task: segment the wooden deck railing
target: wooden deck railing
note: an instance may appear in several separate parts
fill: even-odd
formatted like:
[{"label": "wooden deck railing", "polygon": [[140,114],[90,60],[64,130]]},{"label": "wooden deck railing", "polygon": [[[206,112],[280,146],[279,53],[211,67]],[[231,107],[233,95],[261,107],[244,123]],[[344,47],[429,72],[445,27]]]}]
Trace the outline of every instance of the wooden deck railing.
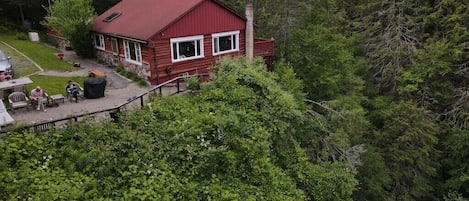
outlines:
[{"label": "wooden deck railing", "polygon": [[144,108],[145,104],[145,100],[149,100],[152,93],[156,95],[163,96],[163,87],[167,87],[169,85],[176,87],[176,91],[170,95],[177,94],[186,91],[180,87],[182,82],[186,78],[197,76],[202,80],[203,77],[208,77],[208,74],[193,74],[195,75],[180,76],[160,84],[152,88],[139,96],[135,96],[129,99],[125,102],[115,107],[110,108],[78,115],[73,115],[68,117],[47,121],[36,123],[30,125],[20,126],[9,128],[5,128],[4,130],[0,130],[0,133],[4,133],[16,131],[23,132],[44,132],[50,129],[55,128],[57,129],[62,127],[68,122],[76,122],[82,119],[96,115],[101,114],[105,114],[109,113],[109,116],[106,115],[105,118],[110,118],[114,121],[117,121],[119,113],[128,107],[135,106],[138,100],[139,108]]},{"label": "wooden deck railing", "polygon": [[254,41],[254,55],[256,56],[260,56],[264,57],[268,56],[272,56],[274,55],[275,41],[271,39],[267,39],[257,38]]}]

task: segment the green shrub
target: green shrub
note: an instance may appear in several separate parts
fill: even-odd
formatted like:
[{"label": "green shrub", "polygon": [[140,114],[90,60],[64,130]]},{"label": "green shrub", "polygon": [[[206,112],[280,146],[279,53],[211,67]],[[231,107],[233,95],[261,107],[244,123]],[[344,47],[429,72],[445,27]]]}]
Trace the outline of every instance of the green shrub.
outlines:
[{"label": "green shrub", "polygon": [[28,40],[29,38],[27,37],[29,36],[24,33],[17,33],[15,36],[16,39],[21,40]]},{"label": "green shrub", "polygon": [[139,86],[145,86],[143,87],[148,86],[148,84],[145,80],[141,79],[137,82]]},{"label": "green shrub", "polygon": [[58,48],[59,46],[59,44],[57,40],[55,40],[48,36],[46,32],[42,31],[39,31],[41,32],[37,32],[39,33],[40,41],[49,45],[53,47]]},{"label": "green shrub", "polygon": [[190,77],[185,79],[185,80],[187,84],[187,89],[192,90],[199,90],[200,88],[199,77],[197,76],[194,76]]},{"label": "green shrub", "polygon": [[137,82],[138,85],[143,86],[148,86],[148,83],[140,77],[135,73],[134,72],[126,71],[123,67],[119,66],[118,66],[114,69],[116,69],[116,72],[129,79],[133,81]]},{"label": "green shrub", "polygon": [[0,33],[6,33],[4,34],[14,33],[18,31],[22,31],[22,27],[17,25],[13,23],[8,21],[2,21],[4,20],[0,21]]},{"label": "green shrub", "polygon": [[117,73],[122,74],[122,72],[125,70],[121,67],[123,66],[117,66],[115,69]]},{"label": "green shrub", "polygon": [[105,64],[106,62],[102,59],[98,59],[97,62],[99,64]]}]

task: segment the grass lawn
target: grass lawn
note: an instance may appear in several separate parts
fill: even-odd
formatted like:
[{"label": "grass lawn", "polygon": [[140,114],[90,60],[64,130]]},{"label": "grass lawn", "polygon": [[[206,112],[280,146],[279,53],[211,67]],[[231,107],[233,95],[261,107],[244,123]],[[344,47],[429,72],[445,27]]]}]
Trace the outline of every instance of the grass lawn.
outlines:
[{"label": "grass lawn", "polygon": [[36,62],[40,66],[45,70],[64,71],[70,71],[74,70],[73,66],[69,63],[63,60],[57,58],[56,54],[59,50],[55,48],[46,45],[42,43],[34,42],[27,40],[22,40],[18,39],[17,35],[12,34],[5,35],[7,34],[0,34],[0,40],[12,46]]},{"label": "grass lawn", "polygon": [[37,86],[42,86],[40,87],[44,89],[45,93],[46,91],[49,95],[62,94],[65,96],[67,95],[65,89],[66,86],[69,80],[72,80],[78,83],[83,87],[83,85],[84,81],[89,78],[87,77],[68,77],[48,76],[38,75],[34,75],[29,78],[33,81],[33,83],[26,86],[27,91],[28,93]]},{"label": "grass lawn", "polygon": [[35,66],[31,61],[21,55],[16,51],[7,46],[2,43],[0,43],[0,49],[7,55],[11,57],[11,61],[13,64],[14,68],[15,78],[16,78],[32,74],[33,73],[38,72],[41,70]]},{"label": "grass lawn", "polygon": [[[71,65],[71,64],[63,60],[57,58],[56,54],[59,50],[44,44],[27,40],[20,40],[18,36],[23,33],[8,33],[10,34],[0,33],[0,41],[4,42],[26,55],[46,71],[50,70],[53,71],[72,71],[77,69]],[[26,89],[28,93],[39,84],[49,95],[60,94],[66,95],[65,88],[69,79],[81,84],[88,78],[86,77],[62,77],[54,76],[32,75],[28,77],[34,82],[26,86]],[[0,48],[9,56],[10,56],[14,64],[15,78],[18,78],[22,76],[27,76],[32,73],[40,71],[32,62],[17,52],[7,46],[0,43]]]}]

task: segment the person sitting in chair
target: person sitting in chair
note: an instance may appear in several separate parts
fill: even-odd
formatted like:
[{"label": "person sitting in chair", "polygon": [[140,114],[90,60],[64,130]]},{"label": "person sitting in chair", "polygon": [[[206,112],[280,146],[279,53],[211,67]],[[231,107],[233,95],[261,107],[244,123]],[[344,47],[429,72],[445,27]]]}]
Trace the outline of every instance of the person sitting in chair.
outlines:
[{"label": "person sitting in chair", "polygon": [[45,113],[46,110],[44,106],[44,102],[47,100],[44,100],[43,95],[44,95],[44,91],[42,90],[40,86],[37,86],[36,88],[31,91],[30,96],[32,103],[33,106],[36,106],[36,108],[38,111],[42,108]]},{"label": "person sitting in chair", "polygon": [[76,103],[78,100],[78,96],[79,92],[77,86],[72,82],[74,81],[70,80],[67,85],[66,88],[67,93],[69,97],[73,97]]}]

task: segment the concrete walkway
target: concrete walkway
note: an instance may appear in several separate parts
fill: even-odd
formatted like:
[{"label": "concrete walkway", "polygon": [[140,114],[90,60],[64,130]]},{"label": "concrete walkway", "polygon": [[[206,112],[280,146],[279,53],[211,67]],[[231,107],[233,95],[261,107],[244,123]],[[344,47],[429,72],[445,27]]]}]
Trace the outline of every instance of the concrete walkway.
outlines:
[{"label": "concrete walkway", "polygon": [[[113,69],[97,63],[92,60],[85,60],[81,59],[72,51],[65,51],[64,60],[71,62],[80,62],[80,69],[75,71],[67,72],[46,71],[39,73],[43,75],[66,76],[87,76],[89,70],[96,69],[106,74],[106,79],[110,82],[105,90],[105,97],[94,99],[79,99],[78,103],[72,102],[65,100],[64,103],[60,102],[58,107],[48,107],[46,112],[33,110],[32,108],[26,109],[21,109],[14,112],[13,111],[9,111],[15,121],[15,125],[25,125],[68,117],[75,115],[83,114],[101,110],[113,108],[126,102],[133,97],[141,95],[150,89],[150,87],[142,87],[126,78],[119,75],[113,71]],[[163,93],[169,93],[175,90],[174,88],[165,88]]]}]

